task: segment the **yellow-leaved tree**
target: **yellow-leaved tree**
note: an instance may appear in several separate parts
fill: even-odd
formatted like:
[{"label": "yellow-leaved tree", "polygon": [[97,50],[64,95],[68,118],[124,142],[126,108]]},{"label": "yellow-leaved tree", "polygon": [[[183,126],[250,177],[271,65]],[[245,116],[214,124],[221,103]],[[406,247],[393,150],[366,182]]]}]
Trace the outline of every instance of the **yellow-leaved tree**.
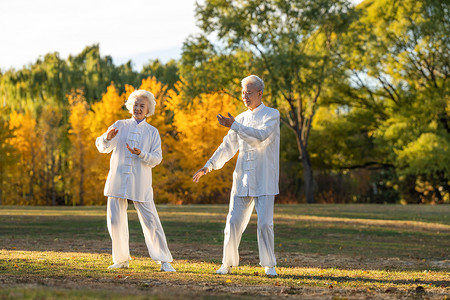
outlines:
[{"label": "yellow-leaved tree", "polygon": [[11,179],[11,185],[9,190],[16,191],[3,200],[3,204],[36,205],[46,204],[46,200],[44,196],[44,191],[40,183],[39,172],[43,169],[44,155],[42,148],[42,138],[38,129],[36,120],[28,110],[24,114],[12,111],[10,115],[9,127],[14,130],[14,136],[8,140],[11,145],[15,147],[19,153],[20,157],[17,163],[16,168],[12,168]]},{"label": "yellow-leaved tree", "polygon": [[[70,184],[69,186],[72,204],[85,205],[85,194],[87,189],[86,184],[89,179],[91,174],[90,170],[90,166],[93,160],[95,150],[92,146],[92,138],[90,132],[88,115],[89,111],[89,107],[82,90],[72,90],[71,94],[66,95],[70,105],[70,110],[69,123],[70,127],[69,132],[69,137],[71,144],[69,155]],[[90,196],[86,199],[89,204],[93,204]]]},{"label": "yellow-leaved tree", "polygon": [[9,127],[9,122],[7,118],[9,115],[5,108],[0,108],[0,174],[0,206],[4,203],[4,199],[11,199],[11,195],[14,191],[11,187],[12,173],[18,168],[15,168],[17,161],[18,163],[19,154],[16,148],[10,143],[10,139],[14,137],[14,130]]},{"label": "yellow-leaved tree", "polygon": [[[204,94],[186,103],[183,92],[171,93],[168,107],[173,113],[173,124],[177,130],[176,140],[172,145],[177,166],[172,175],[176,182],[176,189],[177,203],[227,203],[232,183],[232,174],[235,165],[236,157],[230,161],[220,170],[214,171],[208,174],[197,184],[192,181],[193,174],[205,164],[220,144],[229,129],[218,124],[217,114],[225,115],[229,112],[236,117],[239,106],[236,100],[229,95],[216,93],[212,94]],[[182,83],[176,83],[177,91],[182,91]]]}]

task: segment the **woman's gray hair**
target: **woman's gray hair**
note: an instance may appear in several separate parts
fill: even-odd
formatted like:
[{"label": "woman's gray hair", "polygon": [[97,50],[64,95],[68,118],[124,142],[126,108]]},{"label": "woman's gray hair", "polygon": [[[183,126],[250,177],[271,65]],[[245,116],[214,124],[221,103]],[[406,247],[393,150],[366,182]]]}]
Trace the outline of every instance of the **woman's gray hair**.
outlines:
[{"label": "woman's gray hair", "polygon": [[264,89],[264,82],[262,79],[255,75],[251,75],[249,76],[244,78],[241,82],[241,86],[244,87],[244,84],[250,83],[253,84],[257,85],[257,86],[263,93]]},{"label": "woman's gray hair", "polygon": [[156,103],[155,98],[153,94],[145,90],[136,90],[129,95],[128,99],[125,104],[126,107],[131,114],[133,114],[133,109],[135,102],[138,98],[142,98],[147,100],[148,104],[149,113],[145,115],[148,117],[154,114]]}]

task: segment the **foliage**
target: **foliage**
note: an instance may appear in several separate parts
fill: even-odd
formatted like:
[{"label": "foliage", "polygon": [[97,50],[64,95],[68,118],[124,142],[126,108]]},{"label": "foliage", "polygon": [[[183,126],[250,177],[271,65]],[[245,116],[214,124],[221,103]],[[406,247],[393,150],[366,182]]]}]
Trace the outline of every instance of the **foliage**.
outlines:
[{"label": "foliage", "polygon": [[234,159],[229,162],[220,170],[212,172],[197,184],[192,181],[192,177],[196,171],[202,167],[220,144],[227,133],[226,129],[218,124],[216,117],[219,113],[225,115],[229,112],[233,115],[237,115],[236,106],[236,101],[230,96],[218,93],[204,94],[195,98],[188,104],[184,103],[185,94],[181,83],[177,85],[178,93],[170,93],[169,108],[174,113],[173,124],[177,133],[176,137],[170,146],[176,158],[177,167],[172,176],[175,180],[176,187],[175,200],[171,202],[182,203],[222,203],[227,201],[232,182],[232,174],[236,160]]},{"label": "foliage", "polygon": [[[70,158],[71,166],[70,164],[72,182],[69,183],[72,191],[72,201],[84,206],[85,182],[90,177],[86,177],[88,166],[85,162],[87,159],[89,162],[89,157],[87,157],[89,150],[87,150],[93,146],[87,143],[91,142],[89,127],[88,111],[89,107],[81,90],[73,91],[67,96],[70,106],[70,110],[69,123],[70,127],[69,132],[69,137],[71,144]],[[74,200],[78,197],[78,201]]]},{"label": "foliage", "polygon": [[[444,152],[450,142],[449,118],[450,114],[446,108],[449,102],[449,39],[450,27],[448,21],[450,12],[448,3],[430,0],[418,1],[405,1],[381,0],[379,1],[364,1],[359,7],[360,18],[351,25],[350,30],[340,44],[345,62],[344,66],[350,75],[347,85],[338,87],[339,94],[338,101],[349,105],[351,101],[356,100],[354,107],[350,107],[349,118],[355,109],[370,115],[368,136],[373,140],[372,161],[379,165],[394,165],[398,176],[397,183],[403,185],[399,190],[410,191],[412,187],[404,186],[413,183],[412,191],[417,180],[402,179],[417,177],[430,183],[437,195],[444,195],[438,201],[448,201],[450,173],[447,166],[448,154]],[[408,192],[401,195],[403,201],[416,202],[418,197],[411,197]]]},{"label": "foliage", "polygon": [[158,81],[166,85],[169,89],[173,89],[175,87],[175,83],[180,80],[178,73],[179,66],[178,68],[178,62],[174,60],[170,60],[164,64],[157,59],[155,60],[150,60],[147,64],[143,66],[141,73],[147,77],[154,77],[158,79]]},{"label": "foliage", "polygon": [[3,204],[3,199],[6,198],[6,199],[11,197],[11,189],[8,188],[7,185],[10,181],[9,180],[10,175],[14,168],[14,167],[18,160],[17,150],[11,142],[10,140],[14,137],[14,128],[10,128],[8,121],[4,116],[8,112],[4,109],[0,109],[0,111],[4,117],[0,117],[0,205]]},{"label": "foliage", "polygon": [[[10,187],[14,187],[9,192],[9,197],[5,200],[3,204],[45,204],[45,200],[42,189],[43,153],[41,134],[37,127],[37,123],[29,111],[23,114],[12,111],[9,118],[9,123],[10,129],[14,129],[14,136],[8,142],[9,145],[14,147],[20,153],[20,157],[15,168],[10,171],[8,183]],[[14,191],[17,193],[10,193]]]}]

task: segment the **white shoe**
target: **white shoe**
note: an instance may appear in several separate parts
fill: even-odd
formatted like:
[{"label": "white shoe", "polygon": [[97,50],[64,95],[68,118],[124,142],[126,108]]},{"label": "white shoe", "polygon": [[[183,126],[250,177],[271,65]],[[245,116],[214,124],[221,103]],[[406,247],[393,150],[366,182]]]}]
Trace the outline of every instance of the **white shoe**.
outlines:
[{"label": "white shoe", "polygon": [[160,270],[164,272],[176,272],[176,271],[171,265],[169,262],[162,262],[161,264],[161,268]]},{"label": "white shoe", "polygon": [[265,267],[265,272],[267,276],[278,276],[277,271],[276,273],[275,267]]},{"label": "white shoe", "polygon": [[215,272],[218,274],[224,275],[227,274],[231,274],[232,272],[232,267],[230,266],[228,266],[224,264],[222,264],[220,268]]},{"label": "white shoe", "polygon": [[109,266],[108,269],[126,268],[129,268],[129,262],[127,261],[128,262],[116,263],[114,264]]}]

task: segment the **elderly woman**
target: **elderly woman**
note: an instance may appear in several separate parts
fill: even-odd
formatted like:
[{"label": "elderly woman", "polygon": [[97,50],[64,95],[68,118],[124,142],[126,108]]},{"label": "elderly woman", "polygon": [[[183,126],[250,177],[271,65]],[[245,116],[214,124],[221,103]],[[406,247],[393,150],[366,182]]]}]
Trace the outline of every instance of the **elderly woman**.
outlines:
[{"label": "elderly woman", "polygon": [[143,231],[147,247],[151,258],[161,264],[161,271],[170,272],[175,272],[175,269],[171,266],[172,256],[168,248],[164,232],[157,213],[153,199],[152,178],[152,169],[162,161],[161,139],[157,129],[145,121],[145,117],[153,115],[156,103],[153,94],[144,90],[137,90],[130,95],[126,103],[126,107],[132,115],[131,119],[117,121],[102,135],[96,139],[96,145],[100,153],[112,153],[110,164],[110,169],[105,186],[104,193],[108,198],[107,207],[107,223],[112,242],[112,250],[113,264],[108,268],[128,268],[131,259],[129,251],[129,238],[127,214],[128,200],[132,200],[137,212]]}]

